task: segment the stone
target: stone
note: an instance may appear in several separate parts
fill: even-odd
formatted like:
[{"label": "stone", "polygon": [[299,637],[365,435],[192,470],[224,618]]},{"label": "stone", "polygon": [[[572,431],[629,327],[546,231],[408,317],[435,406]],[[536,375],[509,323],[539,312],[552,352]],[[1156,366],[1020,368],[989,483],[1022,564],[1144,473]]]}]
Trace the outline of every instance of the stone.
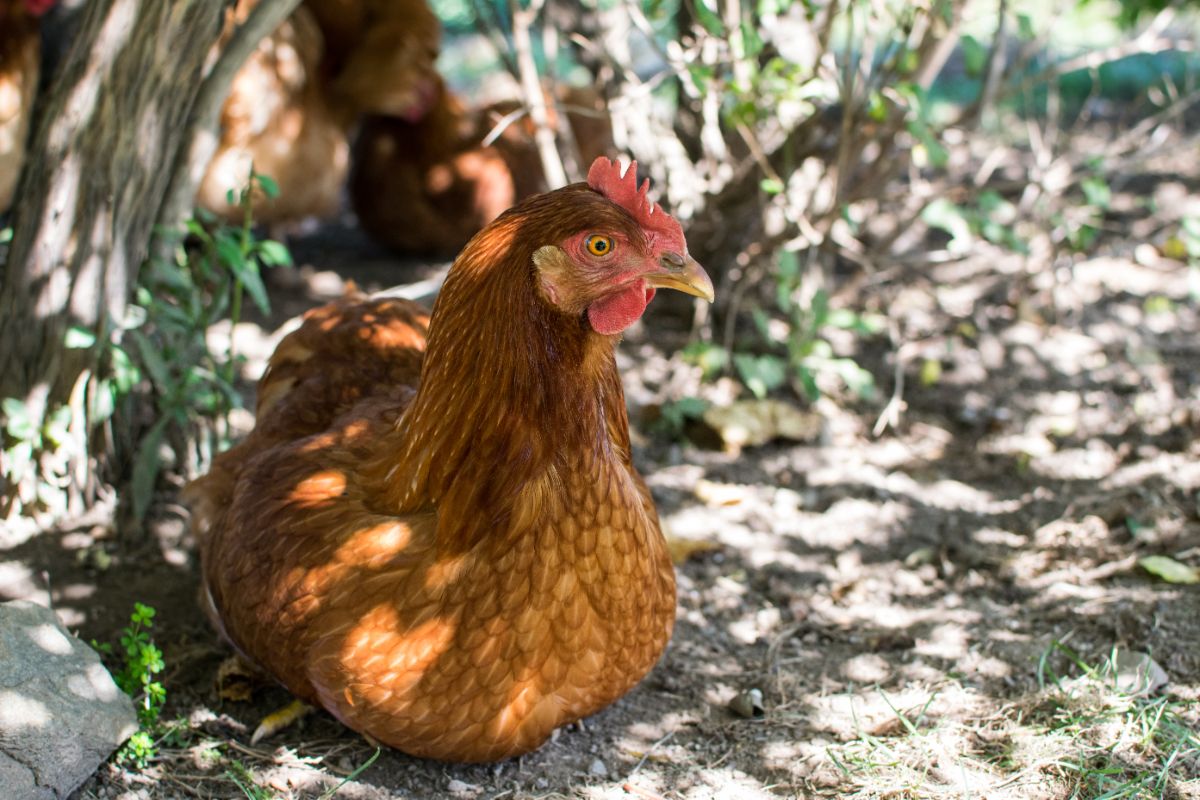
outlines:
[{"label": "stone", "polygon": [[0,602],[0,796],[6,800],[59,800],[67,797],[89,778],[117,747],[138,729],[131,699],[119,689],[93,649],[66,631],[52,610],[28,601]]}]

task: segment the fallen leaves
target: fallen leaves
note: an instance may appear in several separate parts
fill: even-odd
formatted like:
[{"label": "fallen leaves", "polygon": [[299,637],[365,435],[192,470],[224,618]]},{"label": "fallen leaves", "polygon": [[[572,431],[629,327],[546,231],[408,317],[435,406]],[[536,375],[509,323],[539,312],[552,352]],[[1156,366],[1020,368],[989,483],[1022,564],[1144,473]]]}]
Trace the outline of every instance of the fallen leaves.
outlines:
[{"label": "fallen leaves", "polygon": [[1200,571],[1166,556],[1155,555],[1141,558],[1138,563],[1143,569],[1169,583],[1178,584],[1193,584],[1200,583]]},{"label": "fallen leaves", "polygon": [[778,438],[800,441],[809,441],[818,438],[822,429],[822,417],[814,412],[802,410],[785,402],[772,399],[737,401],[727,406],[713,406],[704,411],[703,421],[717,431],[727,450],[736,452],[745,447],[762,445]]}]

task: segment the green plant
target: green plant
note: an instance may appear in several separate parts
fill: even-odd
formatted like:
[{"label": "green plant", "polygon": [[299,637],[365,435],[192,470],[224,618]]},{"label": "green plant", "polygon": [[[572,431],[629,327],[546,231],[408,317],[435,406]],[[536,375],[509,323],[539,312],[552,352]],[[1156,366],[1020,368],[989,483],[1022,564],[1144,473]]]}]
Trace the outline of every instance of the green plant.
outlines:
[{"label": "green plant", "polygon": [[[1185,717],[1194,702],[1122,689],[1118,652],[1116,648],[1097,665],[1088,664],[1080,655],[1060,641],[1055,641],[1040,655],[1036,676],[1046,698],[1035,714],[1042,722],[1044,736],[1065,738],[1075,750],[1072,756],[1058,759],[1055,764],[1073,778],[1075,796],[1102,798],[1132,798],[1173,796],[1200,758],[1200,737]],[[1065,662],[1065,666],[1056,669],[1055,662]],[[1078,673],[1072,677],[1061,673],[1068,671]]]},{"label": "green plant", "polygon": [[697,397],[683,397],[676,400],[665,402],[659,407],[659,416],[650,424],[653,430],[673,440],[682,438],[688,422],[701,419],[709,405],[705,400]]},{"label": "green plant", "polygon": [[250,770],[240,760],[233,760],[230,769],[226,771],[226,775],[238,788],[248,800],[271,800],[276,796],[271,790],[258,784]]},{"label": "green plant", "polygon": [[[132,735],[118,751],[116,757],[119,762],[130,763],[137,769],[144,769],[149,761],[157,754],[157,746],[162,737],[172,734],[172,729],[161,726],[160,717],[166,697],[165,687],[156,677],[164,668],[163,654],[149,635],[156,609],[136,601],[129,625],[122,629],[120,638],[121,668],[113,675],[118,687],[134,700],[140,730]],[[100,652],[111,654],[113,649],[110,644],[93,644]]]},{"label": "green plant", "polygon": [[951,237],[947,249],[954,254],[965,254],[974,246],[976,237],[981,237],[991,243],[1021,254],[1029,253],[1029,244],[1017,231],[1015,226],[1017,211],[1014,205],[997,192],[988,189],[972,196],[974,202],[961,206],[945,197],[936,198],[922,210],[921,219],[930,227],[942,231]]},{"label": "green plant", "polygon": [[[70,465],[87,454],[89,440],[100,426],[111,424],[107,437],[131,466],[131,519],[140,523],[149,507],[156,480],[164,465],[164,446],[168,443],[177,468],[188,477],[203,471],[214,453],[228,445],[228,413],[242,404],[236,384],[241,357],[234,351],[231,334],[227,349],[211,348],[206,334],[214,324],[227,319],[234,327],[241,319],[246,294],[264,315],[271,309],[261,275],[264,268],[291,265],[291,256],[281,243],[255,237],[250,200],[257,191],[274,198],[279,190],[270,178],[252,171],[247,187],[229,197],[243,210],[240,226],[223,225],[201,210],[186,226],[172,260],[145,263],[138,277],[134,301],[120,320],[108,319],[99,331],[73,325],[65,333],[64,347],[86,362],[70,402],[37,415],[16,398],[0,399],[0,472],[10,496],[0,498],[0,515],[14,499],[22,509],[53,506],[59,489],[71,482]],[[147,426],[139,424],[142,388],[153,397],[153,421]]]},{"label": "green plant", "polygon": [[875,378],[852,358],[836,356],[824,333],[828,329],[847,330],[859,335],[875,335],[883,329],[883,319],[877,316],[860,314],[852,310],[831,308],[828,294],[822,287],[808,293],[804,284],[805,277],[796,254],[786,250],[779,253],[775,276],[775,306],[785,318],[781,326],[762,309],[754,309],[753,317],[762,339],[775,351],[784,351],[782,356],[771,354],[755,356],[735,354],[733,360],[739,376],[751,391],[760,398],[789,381],[797,392],[813,402],[821,397],[817,376],[826,373],[836,376],[858,399],[872,399],[875,394]]},{"label": "green plant", "polygon": [[[270,178],[252,171],[248,185],[228,198],[242,209],[242,223],[238,227],[223,225],[201,210],[187,225],[188,238],[177,248],[174,263],[151,262],[143,269],[135,295],[146,323],[129,331],[141,369],[151,384],[155,398],[156,422],[141,436],[132,472],[133,516],[140,521],[148,508],[158,474],[163,467],[162,450],[164,440],[172,439],[177,466],[192,475],[204,469],[213,454],[228,445],[228,413],[242,404],[236,385],[239,366],[245,361],[234,350],[232,330],[242,320],[243,300],[247,294],[262,314],[270,313],[270,305],[262,278],[262,269],[292,264],[288,250],[279,242],[255,238],[250,202],[256,191],[275,198],[279,188]],[[227,318],[231,325],[228,349],[214,352],[206,336],[212,325]]]}]

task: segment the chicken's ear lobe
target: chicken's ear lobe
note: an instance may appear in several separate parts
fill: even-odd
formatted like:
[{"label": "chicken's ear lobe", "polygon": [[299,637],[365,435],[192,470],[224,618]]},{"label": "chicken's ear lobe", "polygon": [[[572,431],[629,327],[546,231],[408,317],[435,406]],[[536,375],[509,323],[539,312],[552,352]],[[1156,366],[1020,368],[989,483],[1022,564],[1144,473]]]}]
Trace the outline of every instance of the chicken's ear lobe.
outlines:
[{"label": "chicken's ear lobe", "polygon": [[576,310],[565,308],[571,301],[573,281],[571,272],[572,268],[570,259],[565,251],[555,245],[545,245],[534,251],[532,259],[535,266],[537,291],[543,300],[558,308],[569,311]]}]

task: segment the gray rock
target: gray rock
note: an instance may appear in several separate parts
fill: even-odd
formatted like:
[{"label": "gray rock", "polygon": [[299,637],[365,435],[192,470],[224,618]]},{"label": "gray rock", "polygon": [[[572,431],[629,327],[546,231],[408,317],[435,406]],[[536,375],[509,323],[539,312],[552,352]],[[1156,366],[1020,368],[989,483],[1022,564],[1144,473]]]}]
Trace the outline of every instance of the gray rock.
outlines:
[{"label": "gray rock", "polygon": [[25,600],[0,604],[0,797],[13,800],[58,800],[76,790],[123,741],[138,729],[131,699],[119,690],[95,651],[66,631],[51,610]]}]

